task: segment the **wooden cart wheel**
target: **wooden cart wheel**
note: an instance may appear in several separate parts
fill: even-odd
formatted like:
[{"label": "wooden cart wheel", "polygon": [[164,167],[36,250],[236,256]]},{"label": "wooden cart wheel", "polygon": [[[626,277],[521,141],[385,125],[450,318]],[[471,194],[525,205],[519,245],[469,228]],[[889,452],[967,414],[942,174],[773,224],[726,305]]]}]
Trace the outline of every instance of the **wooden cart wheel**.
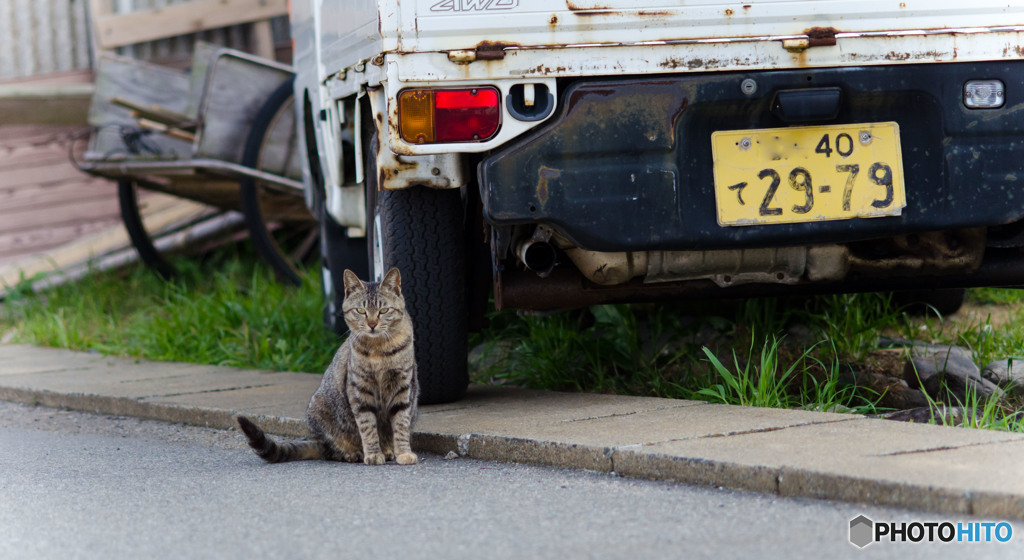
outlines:
[{"label": "wooden cart wheel", "polygon": [[137,251],[142,262],[165,280],[173,277],[176,273],[175,267],[161,255],[154,245],[144,226],[139,209],[135,185],[133,181],[121,178],[118,182],[118,195],[121,217],[129,236],[130,241]]},{"label": "wooden cart wheel", "polygon": [[[318,224],[306,207],[303,192],[287,192],[278,187],[249,177],[240,180],[241,208],[255,249],[262,259],[271,266],[280,281],[294,285],[302,284],[297,264],[317,256]],[[280,85],[270,96],[258,112],[246,141],[241,164],[247,167],[286,177],[300,174],[301,156],[293,105],[292,79]]]}]

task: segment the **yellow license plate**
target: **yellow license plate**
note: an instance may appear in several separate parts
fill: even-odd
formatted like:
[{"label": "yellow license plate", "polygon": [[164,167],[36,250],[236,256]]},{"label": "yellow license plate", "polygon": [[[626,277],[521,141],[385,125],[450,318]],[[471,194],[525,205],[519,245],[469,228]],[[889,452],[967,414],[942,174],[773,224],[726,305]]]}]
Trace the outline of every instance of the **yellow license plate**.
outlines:
[{"label": "yellow license plate", "polygon": [[906,203],[898,124],[894,122],[819,126],[713,132],[712,140],[715,189],[718,224],[724,226],[812,222],[900,215]]}]

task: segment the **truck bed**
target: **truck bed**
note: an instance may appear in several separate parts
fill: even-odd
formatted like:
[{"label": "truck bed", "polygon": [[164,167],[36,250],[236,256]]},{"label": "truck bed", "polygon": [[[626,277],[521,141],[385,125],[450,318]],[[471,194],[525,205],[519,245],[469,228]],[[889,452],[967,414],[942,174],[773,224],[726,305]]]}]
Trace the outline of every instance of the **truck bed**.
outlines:
[{"label": "truck bed", "polygon": [[[655,0],[421,0],[413,1],[325,0],[317,26],[321,26],[325,69],[328,74],[358,66],[379,54],[420,55],[414,64],[401,65],[402,80],[454,80],[514,77],[572,76],[809,67],[857,66],[899,63],[974,61],[1024,57],[1024,5],[994,0],[979,0],[968,4],[951,0],[859,0],[748,0],[744,2]],[[488,53],[483,64],[452,65],[449,55],[454,51]]]}]

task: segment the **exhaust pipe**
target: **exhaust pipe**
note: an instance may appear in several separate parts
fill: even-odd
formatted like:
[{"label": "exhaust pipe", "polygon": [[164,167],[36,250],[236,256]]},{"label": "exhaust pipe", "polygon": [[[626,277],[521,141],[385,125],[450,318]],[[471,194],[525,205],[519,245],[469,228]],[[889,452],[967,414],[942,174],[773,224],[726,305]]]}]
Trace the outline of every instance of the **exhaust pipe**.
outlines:
[{"label": "exhaust pipe", "polygon": [[542,278],[546,278],[553,270],[557,262],[557,257],[555,248],[549,241],[534,238],[530,238],[520,243],[517,247],[516,253],[520,261],[526,268],[535,272]]}]

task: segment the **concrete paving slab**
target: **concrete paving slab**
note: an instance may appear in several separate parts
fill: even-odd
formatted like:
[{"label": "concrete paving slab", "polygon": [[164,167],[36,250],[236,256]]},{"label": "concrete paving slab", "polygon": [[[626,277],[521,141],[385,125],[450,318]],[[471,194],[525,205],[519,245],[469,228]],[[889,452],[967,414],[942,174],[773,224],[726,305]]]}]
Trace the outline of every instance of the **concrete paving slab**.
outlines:
[{"label": "concrete paving slab", "polygon": [[532,426],[635,414],[640,412],[705,404],[698,401],[592,394],[548,392],[494,387],[475,386],[470,388],[465,398],[456,403],[446,405],[424,406],[420,408],[419,429],[426,431],[446,431],[465,424],[466,419],[471,419],[475,433],[506,433],[513,425],[517,431]]},{"label": "concrete paving slab", "polygon": [[970,499],[970,514],[997,518],[1016,517],[1011,513],[1024,511],[1024,478],[1022,468],[1024,464],[1024,435],[1010,434],[1019,436],[1008,440],[1000,440],[995,443],[888,455],[876,458],[880,473],[877,478],[890,481],[902,487],[914,483],[935,488],[955,489]]},{"label": "concrete paving slab", "polygon": [[605,446],[577,445],[560,441],[538,441],[522,434],[555,424],[625,416],[643,412],[704,404],[697,401],[590,394],[563,393],[495,387],[474,386],[469,389],[465,398],[455,403],[420,407],[420,415],[415,428],[414,444],[427,451],[443,454],[454,451],[461,455],[481,459],[553,465],[573,465],[579,468],[602,471],[610,470],[610,455]]},{"label": "concrete paving slab", "polygon": [[[696,453],[730,460],[734,459],[781,466],[793,465],[819,466],[845,462],[859,457],[874,458],[934,450],[951,449],[1001,442],[1024,440],[1024,435],[998,431],[961,429],[934,425],[924,425],[869,418],[857,418],[846,422],[809,423],[784,429],[738,434],[725,438],[702,438],[668,442],[645,446],[644,451],[654,453]],[[812,447],[806,442],[815,442]]]},{"label": "concrete paving slab", "polygon": [[421,411],[424,415],[449,414],[471,411],[475,418],[500,418],[512,410],[523,416],[541,416],[545,419],[566,420],[577,420],[632,413],[637,411],[677,407],[704,403],[697,401],[676,399],[599,394],[569,393],[489,386],[472,386],[462,400],[450,404],[422,406]]},{"label": "concrete paving slab", "polygon": [[159,396],[142,399],[146,402],[158,404],[170,404],[189,407],[221,409],[256,417],[261,416],[274,416],[304,419],[308,401],[319,385],[320,376],[307,375],[310,379],[305,381],[289,382],[264,386],[211,392],[191,393],[173,396]]},{"label": "concrete paving slab", "polygon": [[5,387],[32,387],[43,390],[139,398],[219,391],[231,389],[269,386],[315,378],[318,385],[319,377],[311,374],[270,372],[173,362],[151,362],[128,358],[106,357],[85,353],[47,349],[33,365],[31,358],[33,347],[0,345],[0,371]]},{"label": "concrete paving slab", "polygon": [[597,395],[540,393],[523,402],[524,395],[515,391],[489,395],[484,399],[475,394],[489,389],[479,387],[466,398],[469,403],[487,402],[488,406],[470,406],[425,414],[417,424],[416,431],[435,434],[458,434],[459,430],[471,425],[474,431],[463,435],[468,442],[463,453],[479,459],[522,462],[529,456],[534,463],[550,465],[572,464],[580,468],[607,472],[614,469],[612,458],[613,449],[694,438],[722,436],[817,423],[846,421],[856,418],[849,415],[773,409],[735,407],[697,402],[660,399],[656,402],[611,403]]},{"label": "concrete paving slab", "polygon": [[620,448],[647,445],[695,438],[718,437],[820,423],[850,421],[858,417],[847,415],[775,409],[737,407],[702,403],[670,408],[638,411],[634,413],[575,420],[540,423],[525,420],[510,412],[507,426],[496,429],[482,429],[474,432],[495,435],[506,435],[547,441]]},{"label": "concrete paving slab", "polygon": [[[744,488],[790,496],[819,497],[964,513],[972,513],[971,494],[979,488],[974,481],[980,477],[991,481],[990,489],[1001,488],[1024,495],[1024,486],[1009,472],[995,469],[979,455],[971,452],[987,447],[1024,441],[1024,435],[1010,433],[902,423],[876,419],[859,419],[846,422],[820,423],[718,438],[699,438],[662,443],[635,449],[616,449],[612,458],[616,473],[642,477],[660,476],[686,482]],[[919,458],[947,450],[964,450],[958,474],[945,469],[926,468]]]},{"label": "concrete paving slab", "polygon": [[45,352],[39,352],[37,347],[22,345],[0,345],[0,376],[14,375],[52,371],[56,372],[90,368],[99,363],[114,359],[105,357],[99,354],[56,349],[49,349]]},{"label": "concrete paving slab", "polygon": [[48,372],[4,377],[4,384],[15,387],[33,387],[45,390],[86,394],[98,394],[117,397],[142,398],[155,396],[205,392],[259,386],[269,386],[275,383],[252,373],[241,373],[237,376],[222,370],[206,368],[183,368],[170,375],[159,378],[138,379],[120,378],[115,371],[93,369],[76,371],[76,376],[69,376],[65,373]]}]

